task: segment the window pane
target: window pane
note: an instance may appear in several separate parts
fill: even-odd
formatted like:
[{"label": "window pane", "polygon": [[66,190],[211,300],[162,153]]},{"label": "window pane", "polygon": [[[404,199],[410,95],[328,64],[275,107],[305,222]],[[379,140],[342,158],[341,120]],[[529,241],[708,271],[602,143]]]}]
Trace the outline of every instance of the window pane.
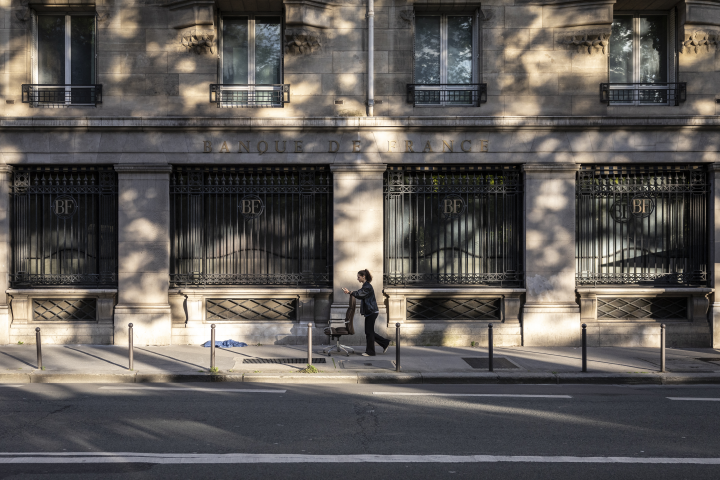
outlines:
[{"label": "window pane", "polygon": [[223,18],[223,84],[248,84],[248,17]]},{"label": "window pane", "polygon": [[472,82],[472,16],[450,16],[448,19],[448,48],[447,83],[452,84],[466,84]]},{"label": "window pane", "polygon": [[613,20],[609,49],[609,82],[614,83],[633,83],[633,78],[632,72],[633,66],[632,56],[633,38],[633,33],[632,26],[634,17],[625,15],[626,16],[615,16]]},{"label": "window pane", "polygon": [[95,83],[95,27],[94,23],[95,19],[93,16],[71,16],[71,83],[75,85],[87,85]]},{"label": "window pane", "polygon": [[255,21],[255,57],[256,71],[255,84],[281,84],[281,26],[279,17],[257,17]]},{"label": "window pane", "polygon": [[415,82],[419,84],[440,84],[440,16],[421,17],[416,17],[415,32]]},{"label": "window pane", "polygon": [[667,34],[667,16],[663,15],[640,17],[640,82],[648,83],[667,82],[667,45],[668,41]]},{"label": "window pane", "polygon": [[51,15],[42,15],[38,17],[38,80],[40,84],[65,84],[65,16]]}]

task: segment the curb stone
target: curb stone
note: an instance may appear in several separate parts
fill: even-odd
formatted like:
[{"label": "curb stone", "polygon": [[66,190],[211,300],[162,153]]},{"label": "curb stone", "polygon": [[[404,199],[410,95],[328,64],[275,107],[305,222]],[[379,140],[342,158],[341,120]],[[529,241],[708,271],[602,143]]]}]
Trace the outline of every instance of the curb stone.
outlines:
[{"label": "curb stone", "polygon": [[459,384],[494,384],[498,383],[498,376],[496,373],[486,372],[459,372],[455,373],[422,373],[422,384],[446,384],[450,383]]},{"label": "curb stone", "polygon": [[354,384],[358,384],[358,376],[355,374],[350,375],[346,374],[257,374],[252,373],[243,375],[243,382],[268,383],[290,383],[305,384],[336,383]]},{"label": "curb stone", "polygon": [[357,383],[362,384],[423,384],[423,375],[419,373],[401,373],[397,374],[387,373],[365,373],[357,375]]},{"label": "curb stone", "polygon": [[557,373],[557,383],[562,384],[654,384],[658,385],[662,384],[662,379],[660,375],[655,373],[641,374],[625,374],[603,373]]},{"label": "curb stone", "polygon": [[499,372],[497,375],[498,379],[497,383],[504,384],[559,384],[558,376],[552,373],[538,372],[540,373],[526,372]]},{"label": "curb stone", "polygon": [[15,383],[31,383],[31,373],[0,373],[0,384]]},{"label": "curb stone", "polygon": [[34,372],[30,377],[30,383],[51,383],[55,384],[76,383],[135,383],[135,373],[123,373],[119,374],[105,373],[98,374],[78,373],[62,373]]},{"label": "curb stone", "polygon": [[720,383],[720,375],[716,374],[711,374],[693,373],[689,374],[675,373],[670,372],[665,374],[661,378],[663,385],[701,384],[716,384]]}]

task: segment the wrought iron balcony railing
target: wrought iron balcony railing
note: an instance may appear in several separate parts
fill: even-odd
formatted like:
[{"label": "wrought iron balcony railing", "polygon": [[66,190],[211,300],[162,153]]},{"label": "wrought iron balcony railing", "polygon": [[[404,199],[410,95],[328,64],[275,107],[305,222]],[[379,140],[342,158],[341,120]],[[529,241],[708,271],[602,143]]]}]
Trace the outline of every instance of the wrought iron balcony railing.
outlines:
[{"label": "wrought iron balcony railing", "polygon": [[90,106],[95,107],[102,102],[102,85],[63,85],[41,84],[22,84],[22,103],[28,103],[30,107],[53,108],[60,108],[80,106]]},{"label": "wrought iron balcony railing", "polygon": [[407,102],[417,106],[462,106],[479,107],[481,103],[487,103],[487,84],[484,83],[480,84],[407,84]]},{"label": "wrought iron balcony railing", "polygon": [[668,106],[679,106],[679,103],[686,101],[686,82],[678,83],[656,83],[652,84],[634,83],[600,83],[600,101],[610,105],[645,105]]},{"label": "wrought iron balcony railing", "polygon": [[290,84],[284,84],[240,85],[217,84],[210,84],[210,103],[216,103],[218,108],[224,107],[249,108],[282,108],[284,104],[290,103]]}]

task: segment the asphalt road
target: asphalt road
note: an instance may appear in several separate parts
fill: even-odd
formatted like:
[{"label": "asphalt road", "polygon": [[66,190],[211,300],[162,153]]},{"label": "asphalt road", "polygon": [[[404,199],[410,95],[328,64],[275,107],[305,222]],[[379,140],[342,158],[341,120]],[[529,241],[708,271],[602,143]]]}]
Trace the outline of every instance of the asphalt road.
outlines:
[{"label": "asphalt road", "polygon": [[584,479],[629,478],[720,479],[720,401],[674,400],[670,398],[720,399],[720,386],[440,385],[278,385],[220,384],[71,384],[28,384],[21,386],[0,386],[0,479],[15,478],[145,478],[396,478],[493,478]]}]

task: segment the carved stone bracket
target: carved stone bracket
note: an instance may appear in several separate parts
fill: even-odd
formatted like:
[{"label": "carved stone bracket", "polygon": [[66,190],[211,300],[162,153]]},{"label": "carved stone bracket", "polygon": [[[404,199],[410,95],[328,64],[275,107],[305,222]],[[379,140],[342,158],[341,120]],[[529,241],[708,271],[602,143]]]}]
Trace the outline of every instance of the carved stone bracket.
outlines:
[{"label": "carved stone bracket", "polygon": [[285,32],[285,53],[289,55],[308,55],[319,54],[323,52],[323,47],[326,42],[326,36],[322,30],[309,28],[288,28]]},{"label": "carved stone bracket", "polygon": [[211,54],[214,53],[215,43],[215,35],[211,34],[203,34],[192,32],[187,33],[189,34],[184,34],[181,39],[181,44],[190,50],[194,51],[195,53],[199,54],[205,51],[209,51]]},{"label": "carved stone bracket", "polygon": [[16,12],[16,17],[19,21],[24,22],[28,21],[30,19],[31,13],[30,7],[29,4],[29,0],[22,0],[21,4],[22,10],[18,12]]},{"label": "carved stone bracket", "polygon": [[212,27],[214,24],[214,14],[215,0],[181,0],[171,2],[163,5],[170,10],[169,21],[170,26],[177,29],[202,26]]},{"label": "carved stone bracket", "polygon": [[285,53],[289,55],[316,55],[322,53],[327,37],[323,30],[330,28],[334,4],[320,0],[284,0],[285,12]]},{"label": "carved stone bracket", "polygon": [[691,33],[685,33],[683,41],[680,48],[680,53],[682,54],[697,55],[703,53],[708,53],[715,52],[720,44],[720,32],[716,31],[711,31],[695,30]]},{"label": "carved stone bracket", "polygon": [[601,53],[604,55],[608,55],[608,49],[610,34],[585,34],[581,36],[573,36],[569,41],[570,45],[575,46],[577,49],[578,53],[589,53],[587,54]]}]

